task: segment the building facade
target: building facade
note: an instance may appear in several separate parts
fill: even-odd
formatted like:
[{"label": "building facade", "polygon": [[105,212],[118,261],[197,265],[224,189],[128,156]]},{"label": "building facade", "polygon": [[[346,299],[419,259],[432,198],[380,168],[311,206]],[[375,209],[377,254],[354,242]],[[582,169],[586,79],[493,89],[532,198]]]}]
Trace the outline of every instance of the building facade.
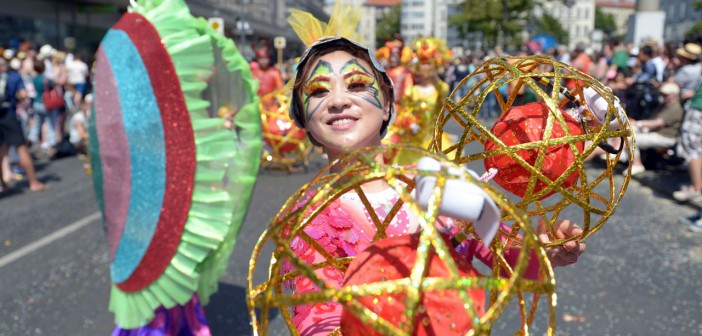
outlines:
[{"label": "building facade", "polygon": [[569,43],[568,47],[571,49],[575,48],[578,44],[584,44],[588,45],[591,41],[591,37],[594,30],[595,0],[574,0],[572,6],[568,7],[561,1],[542,1],[543,11],[554,17],[561,23],[563,28],[569,33]]},{"label": "building facade", "polygon": [[674,41],[679,42],[683,41],[685,37],[685,33],[697,23],[702,22],[702,9],[696,9],[693,4],[697,1],[695,0],[662,0],[659,8],[666,13],[664,33],[664,41]]},{"label": "building facade", "polygon": [[614,34],[617,35],[625,35],[627,31],[627,26],[629,18],[635,11],[635,2],[631,1],[597,1],[595,5],[603,12],[601,13],[609,14],[613,16],[617,28]]},{"label": "building facade", "polygon": [[427,37],[432,36],[446,40],[448,36],[448,8],[449,0],[403,0],[401,7],[401,26],[400,30],[401,34],[407,41],[411,41],[420,37]]}]

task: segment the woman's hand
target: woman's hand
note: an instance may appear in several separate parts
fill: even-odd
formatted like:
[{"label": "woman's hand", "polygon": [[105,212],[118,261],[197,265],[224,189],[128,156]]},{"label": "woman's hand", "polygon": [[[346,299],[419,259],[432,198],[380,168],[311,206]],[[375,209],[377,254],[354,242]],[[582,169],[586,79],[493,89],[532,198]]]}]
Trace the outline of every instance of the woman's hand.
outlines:
[{"label": "woman's hand", "polygon": [[[577,240],[572,240],[560,246],[545,247],[546,254],[550,261],[553,267],[557,267],[566,266],[577,262],[579,255],[583,253],[586,248],[586,244]],[[582,229],[577,225],[567,220],[562,220],[555,223],[554,232],[556,239],[564,239],[582,234]],[[546,228],[545,222],[540,219],[537,226],[537,234],[540,241],[545,244],[552,242],[553,240]]]}]

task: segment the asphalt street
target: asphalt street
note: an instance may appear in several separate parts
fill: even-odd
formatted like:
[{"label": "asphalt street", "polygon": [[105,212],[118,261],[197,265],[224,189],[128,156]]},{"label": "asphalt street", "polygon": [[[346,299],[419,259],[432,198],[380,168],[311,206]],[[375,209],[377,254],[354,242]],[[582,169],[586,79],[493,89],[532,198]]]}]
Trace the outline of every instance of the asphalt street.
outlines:
[{"label": "asphalt street", "polygon": [[[587,251],[575,265],[555,270],[558,283],[557,335],[702,335],[702,234],[690,233],[677,217],[694,214],[694,209],[673,202],[633,180],[616,212],[602,230],[588,240]],[[107,245],[90,181],[75,157],[50,162],[38,161],[39,177],[51,184],[52,190],[31,194],[21,182],[18,192],[0,198],[0,335],[108,335],[114,327],[113,317],[107,310],[109,290],[109,261]],[[251,250],[263,230],[286,199],[313,176],[320,166],[318,160],[309,172],[289,175],[281,172],[263,172],[259,177],[250,209],[226,274],[220,281],[220,288],[205,308],[214,335],[252,335],[244,300],[248,262]],[[493,335],[514,335],[517,312],[511,309],[494,325]],[[536,335],[544,335],[546,311],[543,304],[531,332]],[[276,313],[270,335],[288,334]]]}]

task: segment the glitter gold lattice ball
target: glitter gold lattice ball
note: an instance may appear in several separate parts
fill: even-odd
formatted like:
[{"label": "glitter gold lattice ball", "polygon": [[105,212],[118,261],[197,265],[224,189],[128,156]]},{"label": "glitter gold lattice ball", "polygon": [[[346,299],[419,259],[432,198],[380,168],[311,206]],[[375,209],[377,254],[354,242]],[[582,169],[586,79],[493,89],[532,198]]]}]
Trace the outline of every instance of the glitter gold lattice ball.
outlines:
[{"label": "glitter gold lattice ball", "polygon": [[[361,328],[365,334],[400,335],[421,335],[420,328],[442,323],[450,330],[453,324],[441,312],[446,309],[461,313],[454,317],[454,327],[462,322],[463,335],[487,335],[510,302],[515,301],[522,319],[516,330],[525,331],[533,321],[539,295],[544,295],[549,302],[548,313],[539,310],[540,315],[548,315],[549,330],[553,332],[555,325],[555,282],[552,269],[526,217],[494,188],[466,174],[460,177],[448,173],[448,169],[461,169],[440,155],[416,148],[398,145],[390,150],[411,151],[440,161],[443,168],[437,172],[423,171],[413,167],[381,165],[375,162],[385,149],[379,148],[357,151],[339,159],[346,166],[340,173],[327,175],[321,173],[289,199],[256,244],[250,261],[247,302],[255,331],[260,335],[268,334],[272,309],[278,309],[292,334],[298,334],[292,315],[295,309],[335,302],[342,307],[345,318],[358,321],[347,328]],[[456,237],[473,236],[471,224],[457,221],[454,225],[463,229],[451,242],[440,232],[438,223],[450,223],[452,219],[438,215],[446,181],[458,178],[477,184],[495,201],[501,211],[512,219],[511,225],[521,234],[519,242],[503,237],[494,239],[489,247],[494,257],[488,271],[479,273],[465,272],[465,262],[452,258]],[[387,270],[374,268],[373,262],[382,261],[393,265],[391,258],[384,258],[382,253],[373,255],[373,250],[393,248],[395,243],[398,251],[416,251],[410,269],[393,278],[388,267],[388,277],[377,277],[369,282],[358,281],[337,287],[329,278],[322,278],[318,274],[345,274],[348,268],[359,269],[359,265],[351,266],[357,254],[369,265],[362,265],[363,273],[382,272]],[[344,218],[359,218],[344,212],[338,201],[343,197],[352,197],[363,206],[370,229],[360,231],[366,238],[345,240],[345,244],[356,240],[354,252],[330,244],[328,235],[319,235],[320,223],[325,223],[327,229],[347,227],[343,224],[333,224],[333,214],[345,214]],[[413,199],[414,178],[419,175],[436,177],[436,186],[425,210]],[[415,217],[421,229],[413,236],[387,234],[397,215],[404,212]],[[362,186],[370,182],[384,183],[397,194],[392,201],[381,206],[371,204],[370,195]],[[442,303],[452,302],[459,306],[437,307],[424,300],[433,294],[451,298]],[[292,282],[312,284],[317,290],[293,292],[288,285]],[[503,256],[507,248],[519,253],[516,262],[509,264]],[[538,274],[529,279],[525,278],[528,263],[537,266]],[[254,274],[269,270],[264,282],[254,283]],[[330,334],[352,334],[356,329],[342,330],[344,323]],[[297,250],[303,244],[322,257],[312,259],[306,249]],[[477,292],[484,292],[485,302],[474,302]],[[534,295],[534,301],[526,302],[525,293]],[[337,230],[335,234],[342,237],[350,232]],[[269,259],[263,252],[273,249]],[[435,320],[436,316],[445,317],[443,322]]]},{"label": "glitter gold lattice ball", "polygon": [[262,97],[260,105],[261,114],[262,134],[265,145],[262,154],[262,164],[264,168],[281,169],[292,171],[300,167],[305,168],[309,165],[309,160],[313,147],[307,138],[304,130],[296,126],[289,116],[290,97],[281,89],[272,92]]},{"label": "glitter gold lattice ball", "polygon": [[[444,148],[443,152],[455,163],[462,164],[483,160],[486,169],[497,168],[497,175],[493,182],[514,199],[517,207],[522,209],[531,217],[544,218],[553,237],[552,227],[565,207],[576,205],[582,215],[583,234],[566,239],[556,239],[551,245],[559,245],[568,240],[583,239],[598,231],[612,214],[623,195],[630,179],[631,164],[617,177],[615,166],[620,158],[633,157],[633,134],[628,121],[611,90],[593,78],[567,65],[543,56],[525,57],[497,57],[488,60],[473,73],[461,81],[451,95],[437,121],[431,149]],[[477,118],[490,94],[496,98],[500,116],[494,125],[485,125]],[[599,172],[585,170],[584,161],[599,147],[606,151],[606,168]],[[448,147],[442,146],[442,134],[455,123],[461,130],[458,142]],[[524,98],[531,93],[538,98],[536,102],[524,103]],[[504,98],[500,93],[500,87],[507,88],[508,95]],[[458,92],[468,92],[463,96],[458,96]],[[476,83],[471,87],[465,87],[469,83]]]}]

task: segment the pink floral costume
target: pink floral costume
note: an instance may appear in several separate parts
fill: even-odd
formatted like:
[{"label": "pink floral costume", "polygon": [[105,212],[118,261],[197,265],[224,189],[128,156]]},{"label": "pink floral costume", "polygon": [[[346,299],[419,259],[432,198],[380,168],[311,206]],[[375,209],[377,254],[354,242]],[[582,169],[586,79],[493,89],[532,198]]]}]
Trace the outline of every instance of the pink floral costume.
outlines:
[{"label": "pink floral costume", "polygon": [[[370,245],[376,232],[376,228],[370,215],[363,204],[358,194],[354,192],[348,192],[332,202],[302,230],[318,242],[329,253],[335,257],[355,256]],[[293,313],[293,322],[300,334],[304,336],[313,335],[327,335],[340,325],[340,319],[342,312],[342,305],[334,302],[327,302],[310,305],[295,306]],[[387,237],[419,232],[420,227],[417,219],[405,202],[385,230]],[[380,192],[364,192],[379,220],[383,221],[399,198],[398,194],[390,187]],[[469,239],[460,244],[455,250],[469,262],[475,257],[487,265],[492,265],[492,253],[481,241]],[[291,243],[292,250],[306,263],[310,265],[326,261],[324,257],[302,239],[296,236]],[[316,274],[327,283],[337,288],[342,287],[345,275],[333,265],[316,270]],[[305,276],[296,276],[287,286],[296,293],[305,293],[319,291],[318,287]],[[450,234],[459,230],[450,218],[440,217],[436,224],[440,232]],[[516,264],[520,249],[505,249],[505,259],[512,265]],[[539,268],[537,263],[531,261],[525,274],[527,278],[536,278]],[[287,260],[283,266],[283,273],[291,272],[294,267]]]}]

